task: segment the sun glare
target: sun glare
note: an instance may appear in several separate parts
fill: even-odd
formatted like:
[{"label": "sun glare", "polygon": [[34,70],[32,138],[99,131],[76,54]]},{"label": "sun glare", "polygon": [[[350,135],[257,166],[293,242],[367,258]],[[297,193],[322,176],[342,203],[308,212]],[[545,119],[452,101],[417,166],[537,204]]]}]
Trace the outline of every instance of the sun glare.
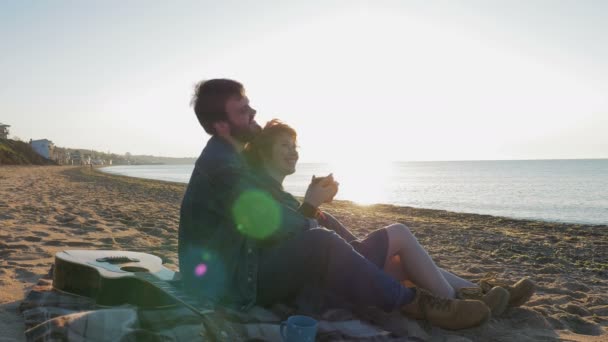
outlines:
[{"label": "sun glare", "polygon": [[373,162],[358,160],[360,161],[344,161],[331,164],[334,177],[340,184],[339,192],[336,197],[338,199],[349,200],[359,204],[366,205],[378,203],[386,203],[393,169],[392,163],[388,162]]}]

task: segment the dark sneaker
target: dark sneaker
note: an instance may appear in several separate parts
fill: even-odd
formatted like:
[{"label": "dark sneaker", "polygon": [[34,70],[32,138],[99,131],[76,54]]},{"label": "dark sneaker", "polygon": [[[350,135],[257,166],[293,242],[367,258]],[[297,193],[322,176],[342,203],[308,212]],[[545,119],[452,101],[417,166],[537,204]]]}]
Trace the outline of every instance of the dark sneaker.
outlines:
[{"label": "dark sneaker", "polygon": [[490,310],[484,302],[477,300],[466,300],[442,298],[434,295],[423,289],[416,288],[416,296],[413,302],[400,308],[402,313],[411,318],[428,320],[432,324],[445,329],[456,330],[474,327],[482,324],[489,319],[491,313]]}]

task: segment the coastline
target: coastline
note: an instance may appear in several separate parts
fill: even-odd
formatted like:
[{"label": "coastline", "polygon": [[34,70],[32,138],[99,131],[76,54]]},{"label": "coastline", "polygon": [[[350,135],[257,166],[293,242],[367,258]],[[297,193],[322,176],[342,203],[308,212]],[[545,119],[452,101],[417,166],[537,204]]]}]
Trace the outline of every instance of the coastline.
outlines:
[{"label": "coastline", "polygon": [[[360,238],[373,230],[395,222],[405,223],[440,266],[474,282],[489,272],[495,272],[512,282],[527,275],[538,283],[538,292],[526,306],[508,311],[506,315],[492,320],[483,327],[450,334],[468,337],[479,336],[512,335],[515,330],[525,336],[567,338],[573,340],[594,340],[593,336],[606,335],[608,324],[608,225],[574,224],[527,220],[380,204],[363,206],[347,201],[337,201],[322,208],[338,218]],[[48,272],[55,253],[64,249],[120,249],[142,251],[160,255],[168,268],[177,269],[177,232],[179,221],[179,208],[186,184],[115,175],[80,167],[20,167],[2,166],[0,170],[0,256],[0,284],[3,290],[0,297],[0,333],[8,338],[23,339],[23,323],[16,309],[26,293],[39,278]]]},{"label": "coastline", "polygon": [[[608,166],[608,160],[588,160],[564,160],[505,161],[505,166],[496,161],[454,162],[431,162],[423,167],[414,162],[395,162],[376,186],[369,175],[355,170],[349,177],[348,170],[326,163],[302,163],[295,174],[285,178],[284,187],[293,194],[303,196],[311,176],[335,171],[339,176],[341,187],[336,200],[350,200],[356,204],[367,205],[378,203],[414,208],[444,210],[452,212],[495,216],[513,219],[584,225],[608,225],[608,217],[605,186],[605,178],[600,171]],[[139,165],[135,166],[116,166],[99,168],[105,173],[182,183],[187,185],[194,165]],[[524,163],[517,167],[518,162]]]}]

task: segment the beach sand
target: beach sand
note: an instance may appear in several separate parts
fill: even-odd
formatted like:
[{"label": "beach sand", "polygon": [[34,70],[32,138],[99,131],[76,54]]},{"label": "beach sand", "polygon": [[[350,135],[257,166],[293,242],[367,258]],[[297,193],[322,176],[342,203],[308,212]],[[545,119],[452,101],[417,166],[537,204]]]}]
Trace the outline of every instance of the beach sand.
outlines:
[{"label": "beach sand", "polygon": [[[551,340],[593,341],[608,340],[608,226],[564,224],[509,219],[490,216],[384,205],[361,206],[342,200],[323,208],[336,216],[361,237],[377,228],[396,222],[404,223],[410,228],[440,266],[470,280],[476,281],[487,272],[496,272],[503,278],[513,281],[529,275],[538,285],[538,293],[523,307],[508,310],[505,314],[478,328],[449,333],[453,337],[462,336],[481,341],[493,340],[500,341]],[[49,270],[56,252],[66,249],[119,249],[147,252],[160,256],[169,268],[177,269],[177,234],[180,204],[185,188],[184,184],[145,180],[108,175],[88,168],[47,166],[43,167],[12,167],[2,166],[0,174],[0,340],[23,340],[24,325],[17,308],[32,285]],[[448,333],[433,327],[432,337]]]}]

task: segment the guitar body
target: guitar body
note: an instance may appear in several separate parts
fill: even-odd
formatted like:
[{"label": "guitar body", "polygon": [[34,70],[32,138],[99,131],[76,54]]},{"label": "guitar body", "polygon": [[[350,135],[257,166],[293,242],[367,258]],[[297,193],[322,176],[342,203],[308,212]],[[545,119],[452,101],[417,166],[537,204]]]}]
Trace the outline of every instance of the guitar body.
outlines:
[{"label": "guitar body", "polygon": [[176,300],[166,293],[156,285],[151,284],[146,278],[154,277],[161,282],[176,283],[178,274],[163,266],[160,258],[151,254],[123,251],[97,250],[68,250],[56,254],[53,278],[53,286],[58,290],[93,298],[98,305],[113,306],[129,303],[141,307],[156,307],[176,304]]},{"label": "guitar body", "polygon": [[55,266],[53,276],[53,287],[58,290],[92,298],[98,305],[113,306],[129,303],[144,308],[181,304],[200,316],[205,327],[202,339],[223,342],[244,341],[248,339],[244,331],[239,331],[219,312],[215,311],[214,306],[211,302],[201,303],[181,293],[177,284],[179,279],[178,274],[164,267],[160,258],[150,254],[126,251],[98,250],[66,250],[55,255]]}]

